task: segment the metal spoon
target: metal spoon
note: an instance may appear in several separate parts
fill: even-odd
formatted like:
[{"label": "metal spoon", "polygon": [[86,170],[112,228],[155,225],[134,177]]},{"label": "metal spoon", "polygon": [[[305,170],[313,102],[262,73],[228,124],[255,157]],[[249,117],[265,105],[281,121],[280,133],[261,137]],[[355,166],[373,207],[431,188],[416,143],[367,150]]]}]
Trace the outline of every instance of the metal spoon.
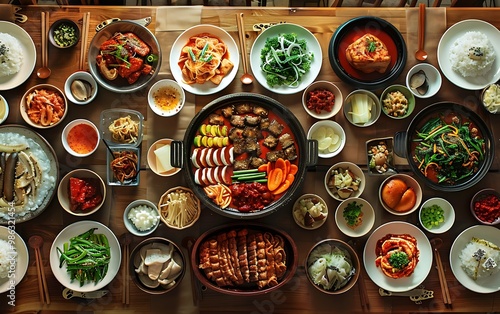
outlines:
[{"label": "metal spoon", "polygon": [[419,9],[418,31],[418,49],[415,54],[415,58],[420,61],[425,61],[428,57],[427,53],[424,49],[424,45],[425,25],[425,4],[420,2]]},{"label": "metal spoon", "polygon": [[243,70],[243,74],[240,79],[243,84],[252,84],[254,79],[253,75],[249,73],[248,72],[248,62],[246,46],[244,27],[243,13],[239,13],[237,16],[237,24],[239,36],[240,44],[242,59]]},{"label": "metal spoon", "polygon": [[47,41],[48,17],[48,14],[45,12],[41,12],[41,31],[42,39],[41,44],[42,60],[42,67],[37,70],[37,76],[42,79],[46,79],[47,78],[51,75],[51,71],[49,67],[47,65],[48,61],[47,54],[48,54]]}]

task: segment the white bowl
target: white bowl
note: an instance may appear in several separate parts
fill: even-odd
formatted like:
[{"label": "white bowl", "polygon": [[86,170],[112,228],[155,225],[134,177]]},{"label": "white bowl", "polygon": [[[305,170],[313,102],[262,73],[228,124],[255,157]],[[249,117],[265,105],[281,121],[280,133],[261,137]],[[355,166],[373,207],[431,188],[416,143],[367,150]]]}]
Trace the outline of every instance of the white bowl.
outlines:
[{"label": "white bowl", "polygon": [[[363,193],[366,183],[365,176],[361,168],[355,164],[350,162],[340,162],[335,164],[325,173],[324,184],[326,190],[330,196],[336,200],[341,201],[351,197],[359,197]],[[352,173],[352,175],[360,180],[360,183],[357,187],[357,191],[351,188],[352,192],[348,197],[341,197],[337,191],[337,188],[334,186],[333,188],[329,187],[329,182],[334,174],[334,170],[342,169],[344,170],[343,174],[347,170]],[[351,186],[346,186],[348,189]]]},{"label": "white bowl", "polygon": [[[373,207],[369,202],[362,198],[355,197],[351,197],[341,202],[338,206],[335,212],[335,221],[337,226],[340,230],[344,234],[349,237],[360,237],[366,235],[372,228],[374,224],[375,220],[375,212]],[[361,223],[357,226],[350,227],[347,223],[347,220],[345,219],[343,214],[346,207],[353,202],[361,206],[362,217],[361,218]]]},{"label": "white bowl", "polygon": [[[379,119],[381,112],[381,107],[379,99],[373,92],[366,90],[362,89],[358,89],[353,91],[345,98],[343,108],[344,115],[349,122],[355,126],[360,127],[367,127],[372,125]],[[355,123],[351,114],[352,110],[352,102],[354,97],[359,94],[363,94],[369,97],[373,102],[371,109],[371,113],[370,118],[367,122],[363,123]]]},{"label": "white bowl", "polygon": [[[388,177],[384,180],[380,186],[379,191],[379,200],[382,205],[389,213],[400,216],[407,215],[415,211],[420,205],[422,198],[422,190],[417,180],[410,176],[406,174],[395,174]],[[412,188],[415,194],[415,203],[410,209],[406,210],[396,210],[390,207],[383,199],[382,194],[384,190],[385,185],[391,181],[396,179],[397,180],[402,180],[405,184],[407,189]],[[392,192],[395,196],[394,195],[395,200],[397,206],[401,200],[400,198],[400,194]]]},{"label": "white bowl", "polygon": [[[121,249],[118,240],[112,231],[108,227],[101,223],[94,221],[85,220],[83,221],[79,221],[65,227],[56,237],[52,243],[50,251],[50,265],[52,272],[61,285],[74,291],[81,292],[88,292],[100,290],[109,284],[115,277],[120,268],[121,258]],[[105,235],[109,243],[110,251],[110,259],[108,269],[103,279],[96,284],[92,282],[86,282],[82,287],[76,279],[71,282],[70,275],[67,271],[66,263],[61,267],[59,267],[60,261],[60,255],[57,248],[63,250],[64,243],[69,243],[71,238],[86,232],[94,227],[96,229],[93,234],[101,234]]]},{"label": "white bowl", "polygon": [[[302,104],[305,110],[308,114],[314,118],[319,119],[328,119],[336,115],[340,110],[342,108],[343,98],[342,94],[338,86],[328,81],[316,81],[309,85],[304,91],[302,97]],[[309,99],[309,93],[316,90],[325,90],[331,92],[334,96],[334,104],[330,111],[322,110],[318,113],[313,109],[309,109],[307,103]]]},{"label": "white bowl", "polygon": [[[414,96],[420,98],[428,98],[434,96],[440,90],[442,82],[442,78],[440,73],[438,69],[432,65],[427,63],[419,63],[411,68],[408,72],[406,78],[406,84],[407,88],[411,91]],[[420,94],[410,86],[410,80],[412,76],[416,73],[420,71],[420,70],[424,71],[426,76],[428,85],[428,91],[424,94]]]},{"label": "white bowl", "polygon": [[[307,139],[314,139],[318,140],[318,156],[321,158],[331,158],[337,155],[341,152],[345,145],[346,141],[346,137],[345,132],[341,125],[334,121],[330,120],[323,120],[315,123],[310,127],[307,135]],[[323,144],[321,142],[322,140],[329,141],[327,138],[332,138],[331,130],[334,134],[339,136],[338,141],[340,142],[334,151],[329,151],[327,147],[327,149],[321,149]],[[321,138],[313,138],[313,136],[320,128],[325,128],[325,136],[321,136]]]},{"label": "white bowl", "polygon": [[[453,206],[445,199],[437,197],[429,199],[422,204],[420,208],[419,215],[419,221],[421,226],[427,231],[431,233],[438,234],[443,233],[447,231],[453,226],[455,219],[455,212]],[[444,222],[435,227],[431,227],[429,228],[425,226],[422,222],[422,212],[423,208],[433,206],[431,205],[436,205],[443,209]]]},{"label": "white bowl", "polygon": [[[148,200],[142,199],[137,200],[133,201],[125,208],[123,216],[124,224],[128,231],[133,234],[137,236],[144,236],[149,235],[155,231],[159,225],[160,219],[157,208],[155,204]],[[146,206],[156,218],[154,225],[150,229],[142,230],[138,229],[132,221],[128,216],[130,211],[134,208],[139,206]]]},{"label": "white bowl", "polygon": [[[304,194],[297,199],[294,204],[292,208],[292,215],[296,223],[301,227],[307,230],[312,230],[316,229],[320,227],[324,224],[328,217],[328,206],[326,202],[319,195],[315,194]],[[314,216],[316,213],[318,217],[324,217],[321,219],[315,220],[312,225],[306,226],[304,222],[304,213],[301,209],[300,201],[308,199],[313,200],[313,204],[315,202],[322,204],[322,206],[316,208],[321,210],[314,214],[314,210],[308,210],[309,213]]]},{"label": "white bowl", "polygon": [[[96,212],[101,208],[105,201],[106,197],[106,186],[103,180],[100,175],[93,171],[88,169],[75,169],[66,174],[61,180],[58,187],[57,196],[60,204],[64,210],[72,215],[77,216],[87,216],[92,214]],[[93,179],[98,181],[99,187],[98,185],[102,199],[97,206],[89,210],[72,210],[70,200],[70,178],[89,179]]]},{"label": "white bowl", "polygon": [[[64,87],[64,91],[66,96],[69,101],[75,104],[80,105],[85,105],[93,101],[97,95],[98,87],[97,83],[94,78],[90,73],[83,71],[77,71],[72,74],[66,79]],[[84,84],[86,83],[90,84],[90,96],[84,100],[76,99],[72,91],[71,84],[76,80],[81,80]]]},{"label": "white bowl", "polygon": [[[7,118],[9,114],[9,106],[7,100],[1,95],[0,94],[0,124],[2,124]],[[2,115],[1,113],[2,111],[3,113]]]},{"label": "white bowl", "polygon": [[[155,142],[149,147],[147,155],[147,160],[149,168],[156,174],[160,176],[165,176],[165,177],[174,175],[178,173],[182,168],[171,168],[167,170],[163,170],[166,169],[159,164],[161,164],[157,155],[155,151],[165,146],[170,146],[173,139],[164,139],[160,139]],[[171,163],[167,161],[168,165]],[[167,157],[170,158],[170,156]]]},{"label": "white bowl", "polygon": [[[77,119],[68,123],[63,130],[61,137],[62,142],[63,146],[68,153],[76,157],[85,157],[89,156],[96,151],[100,141],[100,134],[98,129],[95,124],[88,120],[84,119]],[[95,136],[96,141],[91,150],[81,153],[77,152],[72,148],[68,142],[68,136],[71,130],[78,125],[86,125],[91,127],[90,133],[86,133],[85,135],[80,134],[80,139],[83,135],[86,139],[89,136]],[[92,142],[94,142],[93,139],[92,137]]]},{"label": "white bowl", "polygon": [[[148,103],[153,112],[160,116],[164,117],[168,117],[173,116],[180,112],[183,107],[185,103],[185,94],[183,88],[176,81],[168,79],[164,79],[156,82],[150,89],[148,93]],[[155,99],[164,95],[168,97],[167,99],[162,99],[162,103],[167,102],[164,104],[159,104]]]}]

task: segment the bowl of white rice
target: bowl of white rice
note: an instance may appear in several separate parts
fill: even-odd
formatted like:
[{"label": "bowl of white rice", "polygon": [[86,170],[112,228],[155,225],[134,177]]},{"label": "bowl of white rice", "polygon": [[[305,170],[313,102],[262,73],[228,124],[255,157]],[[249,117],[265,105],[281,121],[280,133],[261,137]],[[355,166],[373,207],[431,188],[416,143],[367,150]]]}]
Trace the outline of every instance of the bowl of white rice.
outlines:
[{"label": "bowl of white rice", "polygon": [[464,287],[472,291],[479,293],[492,293],[500,290],[500,247],[500,229],[492,226],[477,225],[464,230],[456,239],[452,245],[450,252],[450,263],[453,274]]},{"label": "bowl of white rice", "polygon": [[6,21],[0,21],[0,91],[5,90],[10,90],[17,87],[25,82],[29,78],[33,71],[36,63],[36,47],[30,35],[22,28],[14,23]]},{"label": "bowl of white rice", "polygon": [[[29,256],[27,247],[24,241],[20,235],[5,226],[0,226],[0,294],[10,290],[12,285],[10,281],[13,280],[16,285],[23,279],[27,271],[29,260]],[[11,265],[11,261],[15,261],[15,263]]]},{"label": "bowl of white rice", "polygon": [[7,33],[0,33],[0,77],[12,75],[17,73],[20,71],[23,61],[24,54],[21,46],[17,38]]},{"label": "bowl of white rice", "polygon": [[500,40],[500,31],[493,25],[481,20],[470,19],[458,22],[449,28],[442,36],[439,43],[437,52],[439,67],[448,80],[457,86],[469,90],[480,90],[500,79],[500,61],[499,57],[500,51],[498,44]]}]

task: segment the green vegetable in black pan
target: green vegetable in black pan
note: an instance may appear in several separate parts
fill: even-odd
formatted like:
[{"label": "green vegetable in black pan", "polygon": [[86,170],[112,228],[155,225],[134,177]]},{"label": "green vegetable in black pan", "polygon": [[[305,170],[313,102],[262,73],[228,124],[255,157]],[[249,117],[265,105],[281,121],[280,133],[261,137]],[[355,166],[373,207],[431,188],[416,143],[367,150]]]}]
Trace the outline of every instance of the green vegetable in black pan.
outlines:
[{"label": "green vegetable in black pan", "polygon": [[485,158],[485,141],[478,129],[469,121],[458,115],[453,114],[445,116],[441,115],[431,119],[424,124],[418,131],[413,140],[416,144],[412,158],[424,175],[434,183],[452,185],[469,178],[477,172]]},{"label": "green vegetable in black pan", "polygon": [[104,278],[108,270],[110,259],[110,249],[107,237],[103,234],[95,234],[94,231],[98,228],[92,228],[86,232],[72,238],[63,245],[63,250],[56,248],[59,254],[60,268],[65,264],[67,265],[67,271],[70,275],[71,281],[77,280],[81,286],[88,282],[92,282],[96,284]]}]

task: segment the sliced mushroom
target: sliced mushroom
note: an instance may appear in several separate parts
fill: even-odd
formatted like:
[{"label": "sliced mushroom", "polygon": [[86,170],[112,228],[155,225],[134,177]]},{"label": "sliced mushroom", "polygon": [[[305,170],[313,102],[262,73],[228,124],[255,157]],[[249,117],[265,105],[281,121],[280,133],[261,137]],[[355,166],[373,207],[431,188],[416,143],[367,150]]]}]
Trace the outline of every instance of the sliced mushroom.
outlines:
[{"label": "sliced mushroom", "polygon": [[109,69],[107,66],[106,62],[103,60],[101,60],[98,65],[100,71],[104,76],[106,79],[111,80],[115,80],[118,76],[118,71],[115,69]]},{"label": "sliced mushroom", "polygon": [[415,91],[421,95],[424,95],[428,90],[428,86],[429,88],[427,77],[424,71],[420,70],[414,74],[410,77],[410,88]]},{"label": "sliced mushroom", "polygon": [[345,199],[349,198],[354,192],[354,190],[350,188],[340,188],[342,189],[338,189],[337,193],[338,193],[340,198]]}]

